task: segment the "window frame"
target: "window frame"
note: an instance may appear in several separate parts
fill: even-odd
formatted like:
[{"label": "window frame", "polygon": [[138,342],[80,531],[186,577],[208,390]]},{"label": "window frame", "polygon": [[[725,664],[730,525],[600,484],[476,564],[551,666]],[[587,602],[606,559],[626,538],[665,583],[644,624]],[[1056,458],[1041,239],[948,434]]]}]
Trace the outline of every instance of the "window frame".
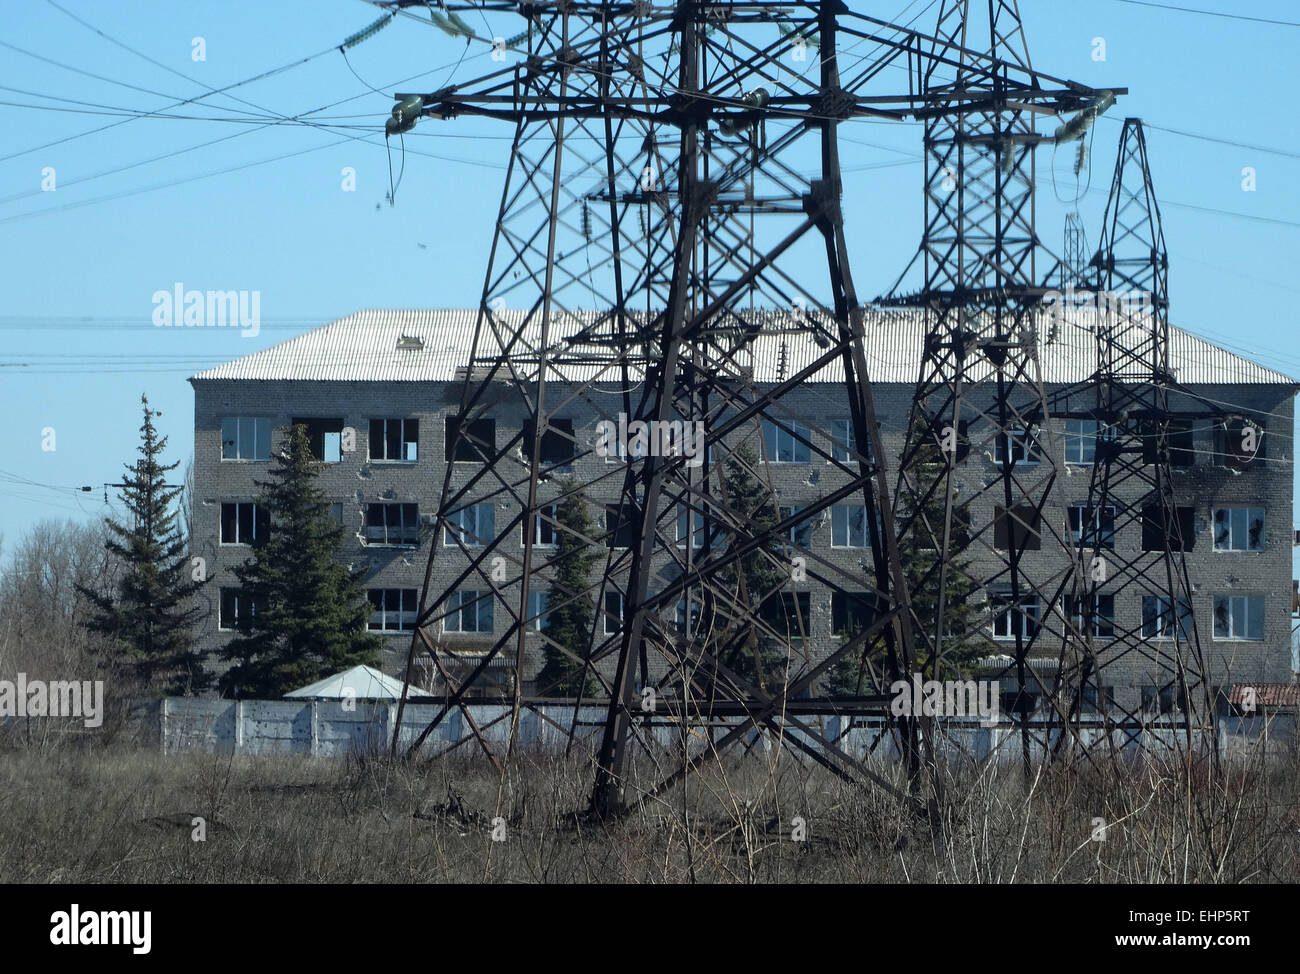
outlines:
[{"label": "window frame", "polygon": [[[494,607],[495,599],[491,590],[465,589],[456,589],[448,598],[457,600],[453,611],[446,614],[443,619],[443,633],[458,635],[473,635],[492,634],[495,630]],[[474,611],[474,623],[476,628],[468,629],[463,627],[466,612]],[[457,627],[452,629],[449,625],[452,619],[457,619]],[[481,627],[486,614],[487,628]]]},{"label": "window frame", "polygon": [[1035,639],[1042,624],[1042,606],[1040,598],[1036,595],[1029,596],[1022,592],[1018,603],[1012,601],[1010,589],[993,589],[989,594],[991,640],[998,642],[1014,642],[1018,635],[1008,622],[1006,634],[1000,634],[998,624],[1001,617],[1011,620],[1013,616],[1021,620],[1020,638],[1026,640]]},{"label": "window frame", "polygon": [[[369,421],[369,434],[368,459],[374,463],[415,465],[419,459],[418,441],[419,425],[419,417],[372,417]],[[387,454],[389,447],[389,424],[398,423],[398,446],[401,457],[375,456],[376,446],[380,446],[382,453]],[[376,424],[379,424],[379,435],[376,437]],[[407,424],[412,426],[408,437]],[[408,452],[413,452],[415,456],[407,456]]]},{"label": "window frame", "polygon": [[[764,416],[762,425],[763,458],[766,463],[792,464],[811,464],[811,430],[806,424],[794,420],[779,423]],[[783,442],[788,440],[790,459],[781,459]]]},{"label": "window frame", "polygon": [[[269,462],[271,454],[271,440],[273,434],[270,417],[234,415],[221,417],[221,453],[220,462],[243,463]],[[258,452],[257,448],[262,438],[258,435],[264,423],[265,435],[265,456],[226,456],[226,442],[232,442],[236,452],[240,452],[240,443],[243,439],[241,428],[242,423],[253,423],[252,437],[254,454]],[[232,420],[236,424],[234,441],[226,441],[226,424]]]},{"label": "window frame", "polygon": [[[1070,504],[1067,513],[1070,536],[1075,545],[1084,545],[1084,524],[1085,516],[1090,510],[1093,515],[1091,525],[1097,543],[1088,547],[1095,549],[1115,549],[1117,507],[1113,505],[1103,505],[1095,507],[1088,504]],[[1108,520],[1110,529],[1105,528]],[[1078,524],[1076,529],[1076,511]]]},{"label": "window frame", "polygon": [[[1265,637],[1265,623],[1266,601],[1263,595],[1216,594],[1212,598],[1213,621],[1212,626],[1212,636],[1215,641],[1250,642],[1262,642]],[[1237,622],[1238,615],[1235,609],[1235,603],[1242,603],[1244,619],[1245,634],[1237,634]],[[1220,635],[1220,603],[1224,603],[1227,610],[1227,635]],[[1258,603],[1258,635],[1250,635],[1253,603]]]},{"label": "window frame", "polygon": [[[415,630],[419,612],[419,591],[415,589],[393,588],[377,588],[367,589],[367,600],[371,607],[371,614],[367,621],[367,631],[387,633],[411,632]],[[390,609],[388,605],[391,594],[396,594],[397,607]],[[395,625],[387,625],[389,613],[394,616]],[[375,624],[375,615],[381,616],[379,625]],[[409,624],[403,621],[409,615]],[[411,608],[405,607],[409,601]]]},{"label": "window frame", "polygon": [[[852,504],[848,505],[832,505],[831,510],[831,547],[849,550],[864,550],[870,548],[871,532],[871,527],[867,521],[867,509],[865,504]],[[861,512],[861,528],[863,544],[859,545],[851,543],[853,538],[853,529],[849,520],[850,516],[849,511]],[[845,519],[842,525],[845,543],[841,544],[838,540],[841,526],[838,522],[841,517]],[[841,516],[840,511],[846,512]]]},{"label": "window frame", "polygon": [[[222,501],[218,537],[220,547],[249,547],[265,541],[269,536],[271,526],[269,509],[253,501]],[[226,541],[227,508],[235,508],[232,524],[234,528],[235,540]],[[251,537],[247,540],[242,540],[244,524],[241,508],[252,508],[248,523],[251,530]]]},{"label": "window frame", "polygon": [[[443,524],[443,545],[471,548],[480,548],[496,539],[495,518],[496,505],[489,501],[469,504],[451,512]],[[471,511],[474,522],[472,528],[464,523],[465,515]],[[485,512],[488,516],[486,526],[483,522]]]},{"label": "window frame", "polygon": [[[1240,505],[1224,505],[1212,507],[1211,526],[1213,534],[1212,543],[1214,552],[1229,553],[1263,553],[1266,549],[1265,533],[1267,522],[1267,508],[1262,506]],[[1241,512],[1245,523],[1241,525],[1246,536],[1245,547],[1236,547],[1234,542],[1237,532],[1233,516],[1235,512]],[[1251,514],[1259,512],[1258,547],[1252,547],[1250,542],[1252,518]],[[1226,516],[1227,546],[1220,546],[1219,526],[1221,514]]]},{"label": "window frame", "polygon": [[1143,595],[1141,599],[1142,623],[1142,639],[1173,640],[1175,623],[1179,628],[1178,639],[1185,641],[1190,638],[1193,609],[1192,604],[1186,599],[1177,599],[1179,611],[1177,621],[1173,617],[1173,609],[1174,601],[1164,596],[1154,595]]}]

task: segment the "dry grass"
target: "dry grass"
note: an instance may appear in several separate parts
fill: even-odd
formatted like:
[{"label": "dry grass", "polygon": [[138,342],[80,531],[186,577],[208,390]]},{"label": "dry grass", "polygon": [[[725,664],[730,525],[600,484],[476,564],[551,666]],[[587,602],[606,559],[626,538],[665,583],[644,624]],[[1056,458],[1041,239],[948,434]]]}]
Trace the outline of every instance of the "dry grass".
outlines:
[{"label": "dry grass", "polygon": [[[1027,784],[1012,764],[945,768],[942,840],[897,800],[876,789],[861,790],[781,753],[729,758],[612,824],[590,825],[571,814],[584,806],[592,775],[587,761],[521,752],[500,777],[480,763],[446,760],[421,766],[374,759],[329,760],[188,754],[168,756],[133,748],[11,747],[0,762],[0,880],[7,882],[825,882],[1296,882],[1300,877],[1300,765],[1294,752],[1235,760],[1219,775],[1158,760],[1083,768],[1045,767]],[[195,815],[206,819],[206,841],[192,841]],[[634,773],[652,779],[657,770],[645,759]],[[1093,840],[1095,818],[1106,821],[1105,839]],[[879,771],[897,780],[898,768],[881,765]]]}]

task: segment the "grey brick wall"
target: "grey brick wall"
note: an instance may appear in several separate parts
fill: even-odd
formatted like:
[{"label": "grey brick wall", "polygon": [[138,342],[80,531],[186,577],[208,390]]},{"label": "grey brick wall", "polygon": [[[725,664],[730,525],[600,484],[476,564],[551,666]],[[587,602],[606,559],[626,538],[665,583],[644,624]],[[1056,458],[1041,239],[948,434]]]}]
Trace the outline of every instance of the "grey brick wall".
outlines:
[{"label": "grey brick wall", "polygon": [[[427,558],[427,538],[418,550],[368,547],[361,540],[365,503],[380,501],[416,503],[422,515],[435,513],[444,481],[444,421],[459,400],[460,384],[195,380],[195,554],[207,558],[209,615],[200,632],[202,648],[213,651],[231,637],[217,628],[219,589],[236,583],[231,569],[249,555],[247,547],[219,545],[221,503],[256,499],[255,479],[265,479],[269,463],[221,460],[221,421],[225,416],[258,416],[270,419],[276,447],[292,417],[341,417],[356,433],[355,451],[325,468],[318,484],[342,509],[351,532],[339,556],[346,564],[369,566],[365,587],[419,589]],[[1233,385],[1196,387],[1195,394],[1214,403],[1230,403],[1266,414],[1265,455],[1241,474],[1213,466],[1214,439],[1208,419],[1195,422],[1196,466],[1173,474],[1178,502],[1195,505],[1198,540],[1187,558],[1194,594],[1194,613],[1218,682],[1279,681],[1289,679],[1292,524],[1291,438],[1294,388],[1286,386]],[[1210,524],[1212,507],[1237,504],[1267,508],[1265,552],[1214,552]],[[1221,594],[1265,596],[1265,633],[1261,641],[1222,641],[1212,638],[1212,599]],[[815,457],[813,464],[769,464],[768,473],[782,503],[805,504],[841,484],[843,475]],[[369,462],[369,420],[380,417],[419,419],[418,463]],[[820,428],[848,415],[841,388],[832,384],[808,383],[784,401],[793,414]],[[892,459],[900,452],[913,390],[900,384],[880,384],[873,390],[886,451]],[[592,456],[575,464],[574,475],[585,483],[592,503],[616,502],[621,484],[618,465]],[[831,645],[830,593],[816,585],[803,585],[811,594],[813,656],[823,656]],[[830,522],[813,528],[813,548],[847,569],[857,565],[866,552],[829,548]],[[973,452],[963,465],[957,482],[973,492],[981,479],[996,475],[991,456]],[[1059,487],[1066,504],[1086,501],[1090,468],[1068,466]],[[563,414],[573,417],[580,442],[595,443],[597,409],[580,398]],[[1150,680],[1146,666],[1135,664],[1106,670],[1126,698]],[[397,673],[410,644],[410,634],[385,636],[384,670]],[[464,561],[457,551],[447,551],[434,568],[433,592],[450,583]],[[1116,601],[1116,627],[1140,625],[1141,602],[1136,593]],[[504,407],[496,414],[498,443],[503,443],[524,419],[518,407]],[[977,528],[993,519],[993,496],[976,500],[970,513]],[[1131,527],[1117,538],[1116,557],[1138,550],[1141,533]],[[463,650],[483,646],[485,637],[449,634],[443,637]],[[1203,414],[1212,408],[1203,400],[1182,399],[1171,404],[1177,410]],[[1029,552],[1028,570],[1050,571],[1051,552]],[[495,510],[498,534],[520,511],[503,502]],[[1061,402],[1056,413],[1089,408],[1086,394]],[[1062,449],[1059,420],[1043,437],[1044,448]],[[463,484],[474,465],[454,464],[452,483]],[[1050,516],[1064,531],[1067,514],[1058,506]],[[504,605],[495,609],[498,633],[508,617]],[[540,653],[533,652],[526,679],[540,666]],[[514,527],[514,544],[520,547],[520,531]],[[543,500],[555,488],[542,485]],[[977,554],[973,572],[983,567]]]}]

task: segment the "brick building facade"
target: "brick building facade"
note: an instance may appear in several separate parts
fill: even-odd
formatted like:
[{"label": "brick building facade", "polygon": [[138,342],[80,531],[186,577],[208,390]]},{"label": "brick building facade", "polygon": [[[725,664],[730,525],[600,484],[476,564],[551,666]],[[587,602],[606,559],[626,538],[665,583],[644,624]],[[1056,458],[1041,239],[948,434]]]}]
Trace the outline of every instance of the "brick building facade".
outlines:
[{"label": "brick building facade", "polygon": [[[408,648],[435,513],[449,461],[454,485],[471,475],[472,463],[449,460],[447,419],[457,409],[476,313],[471,311],[364,311],[190,379],[195,391],[195,553],[208,558],[208,615],[199,635],[204,650],[224,644],[242,606],[232,571],[267,524],[256,509],[254,480],[265,479],[270,455],[291,422],[306,422],[325,466],[319,479],[348,535],[340,559],[353,566],[367,565],[373,629],[385,636],[384,670],[397,673]],[[1290,681],[1293,399],[1300,386],[1293,380],[1175,329],[1171,338],[1171,365],[1191,396],[1176,396],[1171,407],[1188,418],[1174,442],[1174,491],[1194,536],[1187,553],[1195,618],[1216,684]],[[1086,504],[1095,431],[1082,416],[1096,402],[1082,383],[1096,366],[1089,335],[1042,345],[1043,376],[1054,418],[1032,445],[1006,444],[1031,466],[1036,451],[1054,450],[1062,471],[1059,494],[1066,509]],[[883,442],[891,458],[901,451],[916,375],[923,321],[912,315],[893,313],[869,317],[868,362]],[[767,456],[766,472],[782,506],[798,506],[839,485],[845,475],[781,434],[755,428],[750,435]],[[827,431],[849,417],[840,378],[828,370],[783,400],[792,415]],[[849,508],[812,522],[798,540],[849,568],[868,555]],[[816,351],[810,337],[761,335],[752,348],[753,378],[760,387],[791,374]],[[825,655],[846,609],[813,583],[798,586],[812,656]],[[589,455],[573,461],[571,474],[586,484],[594,518],[618,500],[621,478],[606,475],[617,461]],[[444,628],[443,637],[468,653],[490,644],[507,613],[498,605],[494,612],[463,613]],[[1108,604],[1109,623],[1161,639],[1161,607],[1133,592]],[[610,408],[592,398],[617,391],[600,385],[566,409],[579,451],[589,451],[597,438],[596,423]],[[1116,698],[1127,706],[1154,680],[1137,663],[1106,668]],[[1230,433],[1243,417],[1262,431],[1262,450],[1246,465],[1233,456]],[[958,485],[997,476],[995,450],[976,447],[963,459]],[[997,592],[989,592],[989,655],[1006,653],[1007,627],[1024,623],[997,609]],[[501,503],[474,515],[478,533],[506,524],[520,513]],[[1108,538],[1118,558],[1141,551],[1142,531],[1130,526]],[[464,557],[450,549],[434,568],[433,592],[454,578]],[[505,443],[527,417],[504,408],[494,419],[497,443]],[[996,519],[993,501],[980,497],[969,511],[974,531]],[[1061,531],[1077,530],[1085,512],[1053,509],[1046,518]],[[1027,571],[1048,570],[1060,551],[1027,552]],[[542,662],[537,652],[524,675],[527,685]]]}]

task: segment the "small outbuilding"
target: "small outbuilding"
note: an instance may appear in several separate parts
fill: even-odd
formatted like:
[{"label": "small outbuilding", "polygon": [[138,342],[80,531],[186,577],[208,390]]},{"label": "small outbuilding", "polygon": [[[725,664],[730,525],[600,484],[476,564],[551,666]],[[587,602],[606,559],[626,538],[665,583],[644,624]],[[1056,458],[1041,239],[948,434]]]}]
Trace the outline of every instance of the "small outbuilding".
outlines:
[{"label": "small outbuilding", "polygon": [[[402,699],[403,680],[388,676],[369,666],[359,665],[285,694],[285,699],[340,700],[344,699],[394,701]],[[407,698],[430,696],[430,692],[414,685],[408,690]]]}]

